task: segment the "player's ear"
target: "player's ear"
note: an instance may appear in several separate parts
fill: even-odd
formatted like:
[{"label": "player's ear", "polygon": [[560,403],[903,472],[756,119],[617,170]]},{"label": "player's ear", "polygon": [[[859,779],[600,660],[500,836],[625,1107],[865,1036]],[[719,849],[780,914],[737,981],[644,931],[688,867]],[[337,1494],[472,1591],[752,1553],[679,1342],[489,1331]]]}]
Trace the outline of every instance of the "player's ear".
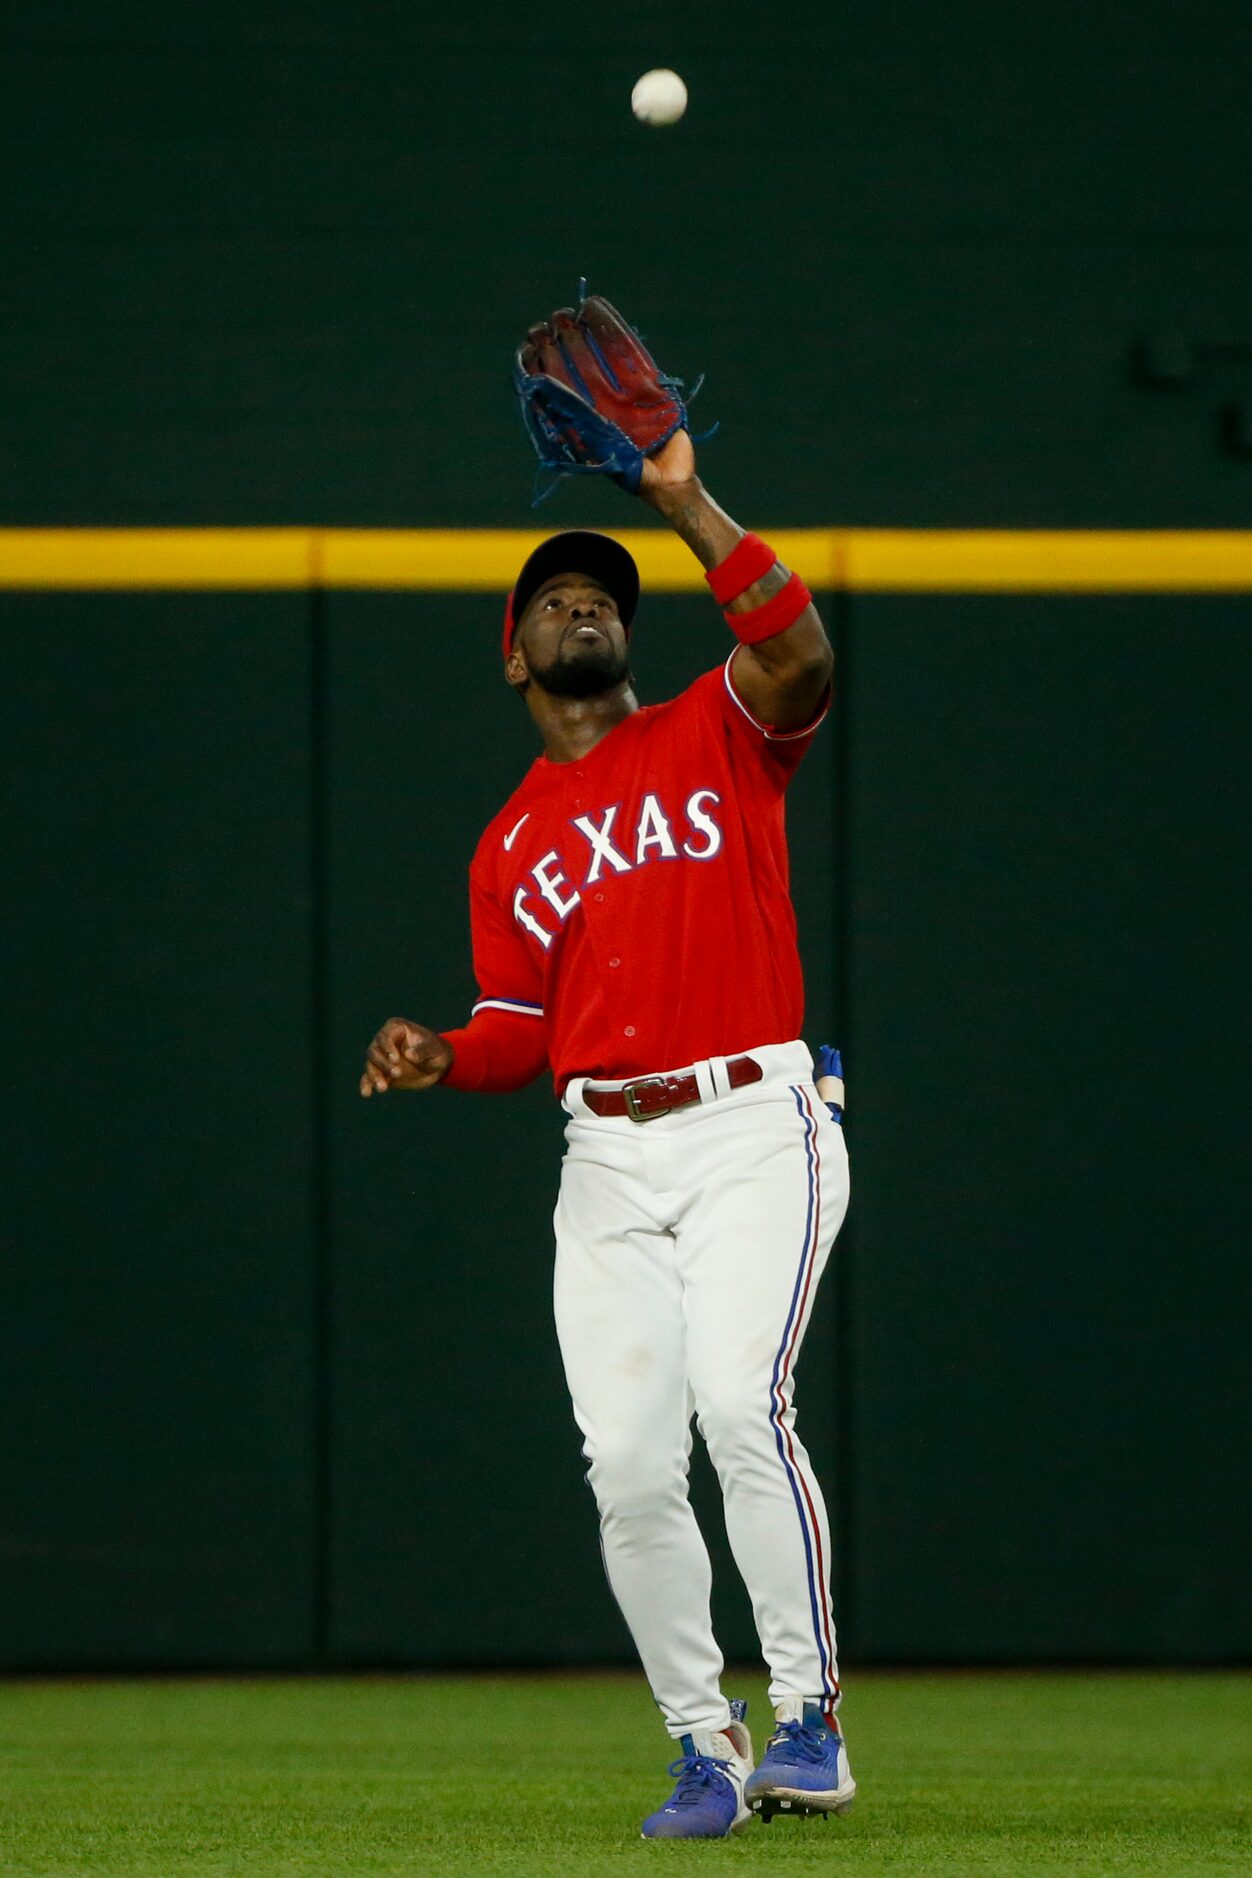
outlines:
[{"label": "player's ear", "polygon": [[530,675],[523,655],[516,642],[505,664],[505,672],[506,682],[513,688],[523,693],[530,682]]}]

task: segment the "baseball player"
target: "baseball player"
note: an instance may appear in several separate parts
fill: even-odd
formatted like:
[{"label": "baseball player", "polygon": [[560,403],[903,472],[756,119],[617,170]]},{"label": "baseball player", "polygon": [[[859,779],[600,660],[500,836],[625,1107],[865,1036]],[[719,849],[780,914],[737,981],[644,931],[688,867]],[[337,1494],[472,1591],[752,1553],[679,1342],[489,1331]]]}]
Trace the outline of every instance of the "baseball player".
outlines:
[{"label": "baseball player", "polygon": [[[564,1366],[598,1507],[606,1570],[677,1752],[674,1793],[642,1823],[645,1838],[717,1838],[776,1811],[841,1813],[856,1794],[836,1714],[840,1698],[830,1594],[831,1541],[821,1492],[794,1426],[794,1372],[822,1270],[848,1205],[849,1177],[843,1130],[815,1089],[813,1058],[801,1038],[803,996],[784,827],[784,793],[830,704],[833,653],[807,589],[757,536],[744,533],[702,489],[678,382],[659,373],[638,337],[603,299],[584,298],[532,330],[516,361],[519,395],[543,464],[557,473],[595,469],[638,493],[694,551],[736,642],[727,659],[670,701],[640,706],[629,661],[640,578],[627,550],[600,533],[573,530],[547,539],[523,565],[504,612],[504,676],[532,713],[543,750],[481,837],[469,869],[477,998],[466,1026],[445,1031],[391,1018],[369,1045],[361,1095],[409,1089],[517,1090],[549,1068],[568,1120],[556,1215],[555,1316]],[[750,1594],[776,1713],[775,1729],[755,1769],[742,1703],[726,1700],[710,1617],[710,1564],[686,1491],[693,1411],[719,1477],[732,1551]]]}]

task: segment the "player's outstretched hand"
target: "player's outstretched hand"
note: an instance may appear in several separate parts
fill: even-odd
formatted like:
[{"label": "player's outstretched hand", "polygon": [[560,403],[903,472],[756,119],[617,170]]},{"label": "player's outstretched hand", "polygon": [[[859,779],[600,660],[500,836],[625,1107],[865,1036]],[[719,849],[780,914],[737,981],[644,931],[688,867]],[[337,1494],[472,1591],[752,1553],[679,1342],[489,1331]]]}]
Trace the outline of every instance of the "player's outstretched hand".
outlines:
[{"label": "player's outstretched hand", "polygon": [[447,1072],[453,1060],[452,1047],[430,1028],[399,1018],[390,1018],[379,1030],[368,1048],[365,1067],[359,1083],[360,1094],[365,1097],[395,1089],[421,1090],[437,1084]]},{"label": "player's outstretched hand", "polygon": [[656,454],[643,460],[637,494],[648,502],[659,492],[667,491],[692,482],[695,476],[695,453],[691,437],[686,430],[678,430]]}]

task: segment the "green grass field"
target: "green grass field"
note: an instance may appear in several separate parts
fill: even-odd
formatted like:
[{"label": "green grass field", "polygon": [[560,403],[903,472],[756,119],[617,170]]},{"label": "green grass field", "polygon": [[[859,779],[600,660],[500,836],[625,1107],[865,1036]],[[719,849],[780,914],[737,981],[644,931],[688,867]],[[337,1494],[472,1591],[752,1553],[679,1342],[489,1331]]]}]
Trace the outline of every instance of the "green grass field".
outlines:
[{"label": "green grass field", "polygon": [[[700,1868],[745,1873],[1223,1873],[1252,1870],[1252,1678],[1219,1674],[866,1675],[855,1678],[843,1712],[861,1798],[843,1821],[754,1823],[739,1839],[689,1846],[640,1842],[637,1822],[666,1792],[667,1743],[638,1676],[279,1679],[0,1684],[0,1873],[13,1874],[255,1875],[260,1878],[369,1874],[595,1874]],[[767,1731],[763,1689],[747,1683],[758,1745]]]}]

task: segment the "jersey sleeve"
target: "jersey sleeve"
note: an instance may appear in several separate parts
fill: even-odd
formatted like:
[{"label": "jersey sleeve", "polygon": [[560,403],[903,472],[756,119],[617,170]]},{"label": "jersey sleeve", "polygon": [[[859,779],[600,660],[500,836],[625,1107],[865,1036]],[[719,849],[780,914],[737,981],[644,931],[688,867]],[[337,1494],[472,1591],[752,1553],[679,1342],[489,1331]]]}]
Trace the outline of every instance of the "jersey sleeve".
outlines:
[{"label": "jersey sleeve", "polygon": [[769,792],[782,792],[789,784],[830,707],[833,689],[829,683],[810,721],[797,729],[779,730],[757,719],[734,685],[733,666],[740,648],[735,646],[720,669],[707,673],[696,684],[703,691],[705,707],[717,714],[733,752],[739,769],[757,777]]},{"label": "jersey sleeve", "polygon": [[467,1026],[440,1033],[453,1049],[454,1059],[442,1086],[502,1093],[520,1088],[535,1080],[549,1064],[541,974],[516,927],[474,865],[470,871],[470,905],[473,963],[478,992]]}]

